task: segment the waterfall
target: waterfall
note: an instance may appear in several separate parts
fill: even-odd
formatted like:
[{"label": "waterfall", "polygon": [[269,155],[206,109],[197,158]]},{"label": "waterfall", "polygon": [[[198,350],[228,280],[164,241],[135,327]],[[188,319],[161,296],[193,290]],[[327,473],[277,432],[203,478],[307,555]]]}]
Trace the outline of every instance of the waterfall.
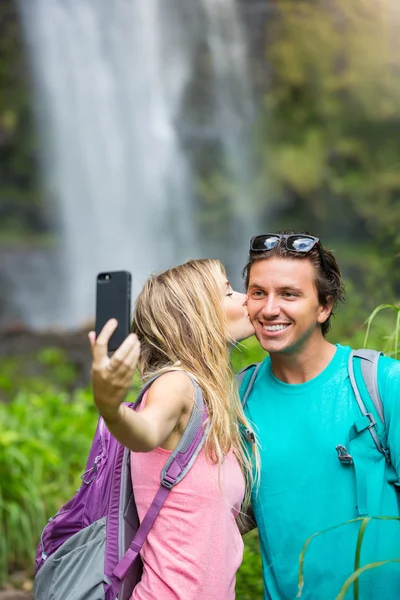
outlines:
[{"label": "waterfall", "polygon": [[234,190],[229,198],[229,219],[219,224],[222,239],[232,237],[230,249],[214,235],[213,255],[229,262],[241,252],[237,273],[244,262],[248,236],[254,231],[253,217],[244,218],[243,197],[238,191],[249,179],[251,163],[248,147],[249,127],[254,114],[245,39],[235,0],[72,0],[18,0],[30,58],[36,95],[36,112],[41,145],[41,161],[49,202],[59,236],[49,268],[34,275],[42,284],[29,294],[29,301],[20,295],[21,310],[31,325],[39,327],[54,325],[76,327],[93,318],[95,278],[98,271],[124,269],[132,271],[134,296],[149,274],[190,258],[210,255],[210,242],[199,224],[202,207],[195,191],[199,175],[196,156],[208,152],[202,141],[203,126],[195,128],[196,99],[191,100],[190,90],[196,88],[196,67],[204,56],[209,57],[209,87],[211,144],[222,149],[227,176]]}]

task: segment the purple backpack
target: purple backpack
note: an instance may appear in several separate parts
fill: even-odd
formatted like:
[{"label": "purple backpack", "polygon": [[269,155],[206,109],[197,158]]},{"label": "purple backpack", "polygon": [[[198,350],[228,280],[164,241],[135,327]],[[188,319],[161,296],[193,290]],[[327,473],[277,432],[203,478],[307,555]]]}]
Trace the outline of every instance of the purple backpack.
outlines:
[{"label": "purple backpack", "polygon": [[[148,511],[140,525],[135,503],[130,471],[130,451],[119,443],[109,432],[102,418],[99,420],[80,488],[77,492],[48,523],[42,533],[41,540],[37,550],[34,589],[34,600],[128,600],[134,588],[141,578],[142,566],[139,554],[149,532],[170,491],[189,471],[205,441],[208,432],[207,413],[200,387],[191,376],[196,392],[196,401],[187,426],[177,447],[168,459],[160,475],[160,487]],[[144,394],[157,377],[148,382],[141,391],[135,403],[128,405],[134,409],[140,404]]]}]

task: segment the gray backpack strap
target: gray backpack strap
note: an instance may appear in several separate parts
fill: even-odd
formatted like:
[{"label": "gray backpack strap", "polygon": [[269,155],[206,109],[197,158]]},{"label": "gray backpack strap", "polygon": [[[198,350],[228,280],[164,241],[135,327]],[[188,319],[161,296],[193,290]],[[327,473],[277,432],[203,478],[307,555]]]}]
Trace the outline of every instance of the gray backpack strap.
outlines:
[{"label": "gray backpack strap", "polygon": [[258,373],[260,367],[262,363],[254,363],[249,365],[243,369],[236,375],[236,379],[240,392],[242,392],[242,386],[245,385],[245,392],[241,400],[243,408],[245,407],[248,397],[251,391]]},{"label": "gray backpack strap", "polygon": [[369,396],[372,401],[380,419],[383,424],[385,424],[383,404],[380,395],[378,385],[378,364],[379,358],[382,354],[382,352],[368,349],[361,349],[352,352],[354,352],[353,356],[361,358],[361,369],[363,377]]},{"label": "gray backpack strap", "polygon": [[239,391],[241,387],[244,380],[246,376],[246,374],[248,374],[250,370],[251,369],[255,368],[259,363],[253,363],[249,365],[248,365],[242,369],[237,373],[235,377],[239,389]]},{"label": "gray backpack strap", "polygon": [[[188,423],[182,436],[177,446],[167,461],[161,473],[161,485],[166,488],[170,489],[180,481],[188,472],[205,442],[209,430],[208,413],[205,405],[201,388],[195,378],[189,373],[185,371],[176,369],[165,372],[172,372],[175,370],[185,373],[191,380],[195,389],[195,402]],[[141,390],[135,402],[131,407],[135,410],[142,400],[145,394],[155,380],[165,373],[161,373],[150,379]]]},{"label": "gray backpack strap", "polygon": [[[206,440],[210,425],[208,419],[208,413],[204,401],[201,388],[195,379],[188,373],[186,373],[192,381],[195,389],[195,404],[192,410],[189,421],[179,443],[167,461],[161,473],[161,485],[172,488],[175,485],[180,482],[190,469]],[[177,467],[179,464],[179,474],[177,474]]]},{"label": "gray backpack strap", "polygon": [[370,514],[370,499],[374,491],[370,485],[368,463],[363,457],[364,451],[363,446],[365,438],[361,435],[367,428],[377,449],[385,458],[388,466],[387,474],[388,478],[393,468],[390,461],[390,455],[387,443],[383,406],[378,387],[378,361],[381,353],[373,350],[360,349],[350,352],[348,364],[349,377],[355,397],[362,416],[356,420],[350,429],[349,440],[351,454],[347,453],[346,448],[341,446],[337,447],[339,458],[343,465],[354,464],[356,479],[357,507],[360,517]]},{"label": "gray backpack strap", "polygon": [[[258,373],[260,367],[262,363],[254,363],[249,365],[243,369],[236,375],[236,379],[239,389],[241,395],[244,389],[244,394],[241,400],[242,406],[244,409],[247,402],[248,397],[251,391]],[[251,429],[243,427],[242,433],[249,443],[253,445],[257,441],[254,433]]]},{"label": "gray backpack strap", "polygon": [[[386,446],[385,433],[385,425],[383,404],[380,395],[378,387],[378,364],[379,358],[382,353],[374,350],[364,349],[354,350],[350,353],[348,364],[348,369],[350,380],[354,394],[362,415],[361,419],[356,421],[354,425],[357,434],[368,428],[371,436],[379,452],[384,455],[388,463],[390,463],[390,457],[389,452]],[[368,396],[363,399],[356,381],[354,369],[354,362],[358,357],[361,362],[361,372],[367,392]],[[383,427],[379,427],[382,431],[383,435],[381,437],[378,433],[377,423],[374,414],[369,410],[368,401],[371,401],[375,412],[379,418]]]}]

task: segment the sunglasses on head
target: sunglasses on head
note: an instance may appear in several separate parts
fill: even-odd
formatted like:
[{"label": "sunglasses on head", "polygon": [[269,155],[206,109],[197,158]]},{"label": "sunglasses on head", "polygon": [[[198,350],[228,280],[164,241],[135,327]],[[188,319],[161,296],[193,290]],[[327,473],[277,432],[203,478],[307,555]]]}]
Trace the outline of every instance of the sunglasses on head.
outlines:
[{"label": "sunglasses on head", "polygon": [[300,234],[282,234],[268,233],[255,236],[250,240],[250,253],[266,252],[271,250],[282,240],[284,240],[286,249],[291,252],[302,254],[306,254],[312,250],[315,246],[317,247],[322,265],[326,273],[329,273],[322,245],[319,238],[313,236]]}]

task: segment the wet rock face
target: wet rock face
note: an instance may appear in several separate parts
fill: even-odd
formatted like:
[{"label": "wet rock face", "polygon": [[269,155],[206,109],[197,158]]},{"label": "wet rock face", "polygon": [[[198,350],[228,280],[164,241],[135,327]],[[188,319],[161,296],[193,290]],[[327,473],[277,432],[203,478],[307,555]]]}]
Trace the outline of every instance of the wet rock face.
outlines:
[{"label": "wet rock face", "polygon": [[0,600],[33,600],[33,593],[31,592],[26,592],[18,590],[5,590],[1,591],[0,589]]}]

